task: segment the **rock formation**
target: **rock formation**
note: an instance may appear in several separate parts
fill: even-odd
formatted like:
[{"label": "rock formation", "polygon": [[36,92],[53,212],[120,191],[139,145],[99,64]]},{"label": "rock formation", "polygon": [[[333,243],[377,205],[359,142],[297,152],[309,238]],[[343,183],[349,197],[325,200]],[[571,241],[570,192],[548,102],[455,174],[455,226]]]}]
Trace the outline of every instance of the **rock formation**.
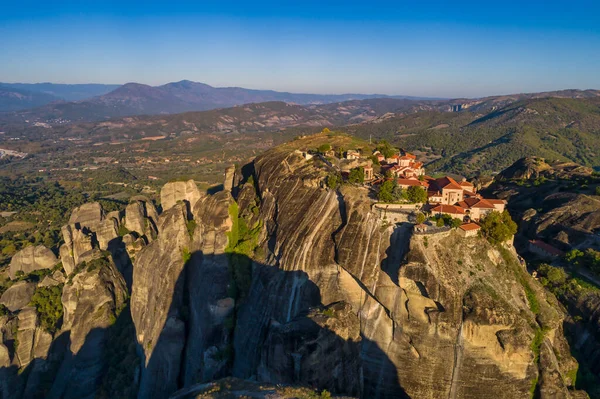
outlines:
[{"label": "rock formation", "polygon": [[52,251],[41,245],[39,246],[29,246],[16,253],[11,260],[10,265],[10,277],[14,279],[18,271],[20,271],[24,274],[28,274],[33,271],[43,269],[49,269],[55,266],[58,262],[58,260]]},{"label": "rock formation", "polygon": [[146,236],[149,240],[153,239],[157,233],[157,226],[158,214],[153,204],[146,197],[140,196],[136,196],[131,199],[130,203],[126,208],[125,212],[124,225],[129,231],[134,232],[141,236]]},{"label": "rock formation", "polygon": [[62,301],[64,312],[61,334],[68,333],[69,341],[68,350],[65,354],[48,396],[50,398],[71,398],[94,397],[98,393],[101,380],[107,367],[105,354],[110,344],[107,340],[109,328],[125,305],[127,290],[123,276],[117,270],[113,263],[106,259],[98,259],[95,267],[90,267],[74,276],[72,281],[66,283],[63,290]]},{"label": "rock formation", "polygon": [[[168,398],[173,397],[211,397],[217,379],[231,376],[219,383],[223,393],[261,397],[297,397],[327,390],[334,394],[368,398],[528,398],[533,388],[544,398],[575,397],[571,375],[576,365],[562,331],[565,314],[554,298],[522,269],[511,246],[493,246],[480,236],[464,239],[452,230],[434,234],[413,234],[410,222],[392,224],[370,208],[372,203],[365,188],[344,186],[337,190],[327,189],[325,179],[330,172],[328,164],[306,160],[289,145],[273,149],[244,167],[235,188],[229,175],[222,191],[202,196],[193,181],[168,183],[161,192],[161,213],[144,197],[133,197],[124,214],[105,214],[100,205],[81,206],[63,229],[65,244],[59,249],[65,273],[46,277],[39,286],[62,287],[63,322],[59,332],[50,337],[40,330],[39,314],[7,290],[7,303],[19,313],[1,317],[0,392],[11,397],[41,396],[50,398],[109,397]],[[26,346],[13,350],[14,333],[28,337]],[[310,386],[311,390],[285,391],[278,384]],[[16,372],[27,363],[34,374]],[[53,381],[46,389],[41,381]],[[124,235],[120,223],[130,232]]]},{"label": "rock formation", "polygon": [[179,201],[187,201],[192,209],[196,202],[200,199],[201,195],[194,181],[192,179],[185,182],[181,181],[171,182],[167,183],[161,190],[161,203],[163,212],[168,210],[174,206]]},{"label": "rock formation", "polygon": [[6,306],[10,311],[14,312],[23,308],[28,305],[31,299],[35,289],[35,284],[24,281],[21,281],[16,283],[10,287],[4,292],[0,298],[0,303]]},{"label": "rock formation", "polygon": [[224,190],[227,191],[231,192],[233,190],[235,177],[235,166],[231,166],[226,169],[225,173],[224,186]]},{"label": "rock formation", "polygon": [[164,397],[176,390],[179,376],[185,342],[185,324],[183,320],[184,282],[184,266],[190,253],[190,237],[186,229],[187,211],[185,204],[175,205],[160,216],[158,222],[160,234],[158,238],[140,251],[135,258],[131,302],[131,312],[136,329],[137,339],[143,354],[144,369],[141,376],[139,393],[141,397]]},{"label": "rock formation", "polygon": [[73,210],[73,211],[69,220],[69,225],[78,225],[77,228],[87,228],[93,230],[100,221],[104,219],[104,212],[100,203],[95,202],[93,203],[87,203]]}]

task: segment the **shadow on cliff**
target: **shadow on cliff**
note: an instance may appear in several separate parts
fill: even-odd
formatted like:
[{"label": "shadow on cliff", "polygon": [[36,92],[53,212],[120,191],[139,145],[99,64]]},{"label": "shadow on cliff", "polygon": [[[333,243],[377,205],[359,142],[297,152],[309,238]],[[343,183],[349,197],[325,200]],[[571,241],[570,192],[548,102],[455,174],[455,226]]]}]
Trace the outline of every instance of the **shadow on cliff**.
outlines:
[{"label": "shadow on cliff", "polygon": [[[47,356],[33,359],[26,367],[20,369],[15,365],[0,368],[0,398],[12,399],[23,398],[78,398],[85,397],[108,398],[135,398],[137,394],[137,375],[139,371],[139,358],[136,351],[135,329],[127,306],[120,314],[112,325],[106,328],[94,328],[89,331],[81,348],[74,354],[71,349],[70,331],[62,332],[52,341]],[[15,357],[15,353],[11,351],[11,360]]]},{"label": "shadow on cliff", "polygon": [[[0,398],[68,398],[87,397],[110,398],[167,398],[178,389],[198,383],[229,376],[278,384],[300,385],[333,393],[368,398],[408,398],[400,385],[395,366],[377,344],[361,336],[356,314],[343,302],[323,305],[320,289],[303,271],[284,271],[278,268],[255,262],[239,254],[234,262],[228,255],[205,255],[196,251],[183,268],[174,284],[173,296],[164,325],[147,361],[138,341],[128,305],[119,315],[111,326],[91,329],[78,353],[71,353],[69,332],[62,333],[53,341],[47,359],[37,358],[21,371],[15,366],[0,368]],[[186,327],[182,343],[172,328],[180,322]],[[237,304],[229,309],[222,302],[229,296],[234,296]],[[244,264],[252,268],[251,275],[240,269]],[[214,268],[226,268],[219,278]]]},{"label": "shadow on cliff", "polygon": [[587,322],[581,322],[577,323],[572,320],[566,319],[563,323],[564,332],[569,344],[571,354],[577,361],[579,365],[575,378],[575,388],[586,391],[591,399],[600,398],[600,334],[594,327],[593,323]]},{"label": "shadow on cliff", "polygon": [[[399,383],[395,366],[377,344],[361,336],[358,318],[348,305],[342,302],[323,305],[320,289],[303,271],[286,271],[254,261],[243,255],[205,255],[198,251],[193,253],[191,259],[186,263],[175,284],[174,297],[163,329],[142,372],[141,382],[160,377],[159,385],[167,387],[177,385],[177,389],[227,376],[279,384],[301,385],[338,394],[369,398],[408,398]],[[185,346],[174,345],[171,325],[174,318],[185,322]],[[215,277],[214,267],[226,267],[229,278],[226,287],[218,287],[224,283],[223,277]],[[235,305],[228,311],[221,305],[228,295],[234,296]],[[179,365],[177,377],[165,368]],[[153,397],[167,397],[174,392],[169,389]],[[198,340],[202,341],[203,351],[198,352]],[[164,376],[172,375],[173,381],[165,381]],[[251,267],[251,273],[246,273],[245,267]],[[190,379],[190,368],[195,370]]]}]

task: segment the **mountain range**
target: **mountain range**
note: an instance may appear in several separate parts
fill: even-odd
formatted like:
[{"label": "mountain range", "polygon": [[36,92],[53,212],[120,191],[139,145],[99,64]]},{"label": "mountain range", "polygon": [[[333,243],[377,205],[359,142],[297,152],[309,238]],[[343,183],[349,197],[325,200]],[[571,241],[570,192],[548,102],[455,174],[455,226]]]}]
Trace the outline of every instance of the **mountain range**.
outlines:
[{"label": "mountain range", "polygon": [[[365,139],[386,140],[397,147],[418,152],[430,171],[460,174],[466,176],[496,173],[522,157],[541,156],[551,160],[574,161],[590,167],[600,166],[600,90],[575,90],[495,96],[478,99],[430,100],[375,98],[323,104],[303,105],[280,101],[271,101],[203,111],[156,115],[134,115],[145,109],[176,111],[178,105],[201,102],[200,92],[212,93],[210,98],[216,99],[215,93],[223,94],[220,101],[231,101],[234,89],[217,89],[191,82],[180,82],[156,88],[134,84],[126,85],[108,94],[84,101],[52,104],[32,111],[13,113],[21,118],[28,118],[28,123],[9,123],[0,119],[0,129],[7,140],[19,140],[19,151],[32,152],[27,143],[44,142],[49,146],[56,138],[82,140],[88,143],[124,142],[159,137],[179,138],[234,134],[255,137],[257,133],[290,138],[319,130],[324,127],[341,130]],[[34,115],[45,109],[64,111],[62,120],[46,119],[37,122]],[[133,115],[105,120],[103,115],[113,112]],[[81,121],[69,123],[66,115],[80,113]],[[249,101],[250,97],[239,96],[238,101]],[[167,92],[173,101],[163,101]]]},{"label": "mountain range", "polygon": [[[117,117],[136,115],[169,114],[229,107],[250,103],[277,101],[304,105],[333,103],[345,101],[378,98],[421,100],[426,98],[403,96],[390,96],[378,94],[343,94],[337,95],[303,94],[262,90],[256,90],[237,87],[214,87],[201,83],[185,80],[158,86],[152,86],[136,83],[128,83],[122,86],[114,86],[74,85],[71,91],[61,85],[42,84],[36,85],[0,84],[0,96],[8,98],[5,102],[0,104],[0,111],[22,111],[8,116],[16,120],[22,119],[46,122],[96,121]],[[26,91],[32,99],[26,102],[11,93]],[[76,101],[65,102],[60,99]]]}]

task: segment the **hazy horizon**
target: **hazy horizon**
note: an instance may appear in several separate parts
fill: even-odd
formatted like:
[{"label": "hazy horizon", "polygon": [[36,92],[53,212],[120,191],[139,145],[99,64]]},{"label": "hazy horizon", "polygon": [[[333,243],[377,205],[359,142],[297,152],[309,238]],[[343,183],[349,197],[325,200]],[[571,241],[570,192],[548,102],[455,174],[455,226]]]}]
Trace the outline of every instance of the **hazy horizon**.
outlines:
[{"label": "hazy horizon", "polygon": [[231,88],[236,87],[246,89],[266,91],[288,92],[294,94],[334,95],[366,95],[401,96],[421,98],[444,99],[448,100],[453,99],[465,98],[472,99],[508,95],[559,91],[568,90],[600,90],[600,88],[589,87],[587,88],[574,88],[570,87],[566,88],[546,89],[532,92],[528,91],[508,92],[504,92],[492,93],[480,96],[451,96],[447,97],[441,96],[425,96],[400,93],[392,93],[392,94],[372,92],[308,92],[280,90],[262,87],[246,87],[230,85],[218,86],[205,82],[199,81],[193,81],[189,79],[184,79],[176,81],[169,81],[154,85],[142,82],[109,83],[89,82],[74,83],[70,82],[53,82],[43,81],[37,82],[33,81],[29,82],[17,81],[12,82],[4,81],[0,81],[0,84],[50,84],[73,85],[105,85],[122,86],[128,84],[141,84],[156,87],[172,83],[177,83],[183,81],[190,81],[197,83],[206,84],[215,88]]},{"label": "hazy horizon", "polygon": [[554,1],[504,2],[501,7],[474,2],[463,2],[458,5],[439,0],[421,4],[375,1],[367,5],[356,2],[303,2],[301,6],[266,1],[249,4],[243,2],[164,5],[151,2],[103,2],[99,4],[81,4],[69,1],[54,4],[38,1],[27,1],[5,5],[0,20],[0,61],[3,65],[0,81],[26,83],[50,82],[71,84],[96,83],[106,84],[141,83],[153,86],[183,80],[207,83],[215,87],[231,87],[315,94],[377,94],[448,98],[473,97],[570,89],[600,89],[600,75],[596,72],[600,61],[600,27],[594,17],[600,13],[600,5],[591,1],[573,1],[566,4]]}]

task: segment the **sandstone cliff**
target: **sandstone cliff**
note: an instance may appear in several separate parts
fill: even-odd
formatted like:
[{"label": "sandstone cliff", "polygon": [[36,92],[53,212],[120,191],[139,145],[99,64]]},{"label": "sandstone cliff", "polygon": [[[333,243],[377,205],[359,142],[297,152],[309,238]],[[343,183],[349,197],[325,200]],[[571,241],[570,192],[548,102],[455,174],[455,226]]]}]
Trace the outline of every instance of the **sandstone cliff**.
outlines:
[{"label": "sandstone cliff", "polygon": [[[373,209],[367,188],[344,186],[338,190],[329,190],[324,182],[331,166],[317,157],[307,161],[295,148],[315,145],[311,138],[270,150],[236,173],[228,169],[226,189],[213,195],[200,194],[193,181],[167,184],[161,193],[162,207],[160,214],[149,199],[134,196],[123,214],[106,214],[98,203],[78,208],[63,231],[65,242],[60,252],[66,276],[53,275],[47,286],[61,287],[62,324],[53,336],[42,330],[36,312],[19,301],[17,313],[0,318],[1,393],[11,397],[44,396],[54,398],[89,397],[217,397],[215,387],[225,387],[224,394],[282,398],[316,394],[314,390],[282,391],[283,387],[299,385],[336,394],[368,398],[479,398],[574,397],[572,372],[577,366],[562,332],[564,314],[559,305],[521,267],[512,247],[493,246],[480,237],[464,239],[453,231],[430,235],[413,234],[410,222],[392,223]],[[14,345],[15,337],[28,337],[26,346]],[[233,376],[216,385],[210,381]]]},{"label": "sandstone cliff", "polygon": [[39,246],[29,246],[15,254],[11,259],[10,268],[10,277],[15,279],[17,272],[22,272],[23,274],[27,274],[33,271],[43,269],[49,269],[55,266],[58,262],[57,258],[51,250],[41,245]]},{"label": "sandstone cliff", "polygon": [[[463,240],[453,233],[446,237],[430,236],[412,236],[406,225],[392,226],[370,211],[370,201],[363,189],[344,189],[339,193],[323,188],[323,178],[327,171],[325,166],[306,161],[294,153],[278,148],[257,159],[254,164],[257,194],[261,200],[260,215],[267,232],[259,246],[266,254],[265,266],[255,264],[250,294],[241,308],[235,333],[235,350],[234,375],[244,378],[257,377],[269,381],[280,367],[269,368],[269,363],[280,364],[287,357],[292,364],[294,353],[280,353],[283,359],[265,361],[265,352],[257,351],[280,323],[288,323],[316,304],[327,305],[341,300],[350,304],[359,321],[362,339],[359,346],[364,384],[364,397],[389,397],[474,398],[490,395],[507,398],[527,396],[540,378],[538,355],[531,348],[535,337],[545,331],[542,341],[551,346],[560,338],[561,312],[545,301],[541,288],[533,312],[528,297],[534,291],[530,286],[535,284],[516,262],[516,255],[509,249],[496,249],[480,238]],[[550,390],[568,396],[567,385],[560,379]],[[324,383],[319,387],[342,393],[334,384]],[[555,367],[565,374],[571,363],[567,367]],[[571,359],[569,353],[563,351],[564,358]]]}]

